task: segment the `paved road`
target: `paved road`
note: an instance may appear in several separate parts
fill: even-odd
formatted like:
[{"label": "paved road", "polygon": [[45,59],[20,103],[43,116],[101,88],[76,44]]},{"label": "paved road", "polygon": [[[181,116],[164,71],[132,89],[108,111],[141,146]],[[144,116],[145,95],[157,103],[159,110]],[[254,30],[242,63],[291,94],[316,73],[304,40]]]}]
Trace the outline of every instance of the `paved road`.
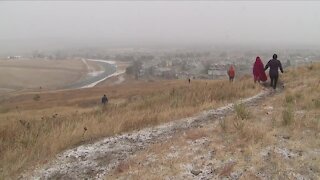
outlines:
[{"label": "paved road", "polygon": [[75,82],[67,85],[62,88],[65,89],[69,89],[88,88],[93,87],[100,82],[114,75],[115,72],[116,74],[117,68],[117,67],[114,61],[100,60],[86,59],[88,60],[83,60],[89,70],[91,69],[89,65],[88,65],[86,61],[92,61],[100,65],[103,69],[101,72],[97,72],[97,73],[90,72],[85,78]]}]

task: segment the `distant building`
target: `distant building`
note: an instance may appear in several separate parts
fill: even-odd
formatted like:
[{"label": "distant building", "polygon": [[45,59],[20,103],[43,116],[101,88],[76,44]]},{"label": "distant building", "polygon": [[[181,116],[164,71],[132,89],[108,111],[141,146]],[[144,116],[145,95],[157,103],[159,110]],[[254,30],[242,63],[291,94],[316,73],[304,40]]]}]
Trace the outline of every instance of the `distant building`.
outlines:
[{"label": "distant building", "polygon": [[138,72],[138,77],[141,77],[145,75],[145,69],[139,69]]},{"label": "distant building", "polygon": [[158,76],[162,76],[166,73],[172,70],[170,68],[166,68],[160,67],[159,69],[159,67],[154,70],[154,75]]},{"label": "distant building", "polygon": [[168,60],[166,62],[166,67],[171,67],[173,65],[172,61]]},{"label": "distant building", "polygon": [[21,56],[8,56],[7,59],[21,59],[23,57]]},{"label": "distant building", "polygon": [[176,73],[176,77],[179,79],[187,79],[191,76],[190,75],[188,72],[184,71],[181,71],[183,72]]},{"label": "distant building", "polygon": [[213,75],[214,71],[214,69],[210,67],[208,70],[208,75]]},{"label": "distant building", "polygon": [[208,75],[211,76],[222,76],[226,75],[226,69],[225,65],[221,65],[215,64],[216,65],[211,65],[208,70]]}]

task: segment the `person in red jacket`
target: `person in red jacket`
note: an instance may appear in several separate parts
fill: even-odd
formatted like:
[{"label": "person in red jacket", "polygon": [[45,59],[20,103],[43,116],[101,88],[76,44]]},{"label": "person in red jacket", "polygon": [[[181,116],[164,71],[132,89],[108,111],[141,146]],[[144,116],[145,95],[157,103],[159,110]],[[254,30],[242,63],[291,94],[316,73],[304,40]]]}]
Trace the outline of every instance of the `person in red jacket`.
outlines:
[{"label": "person in red jacket", "polygon": [[259,56],[258,57],[257,55],[256,60],[253,66],[253,71],[254,81],[256,84],[257,80],[260,84],[260,81],[264,81],[263,82],[267,80],[267,78],[266,74],[264,70],[264,66],[262,61],[261,60]]},{"label": "person in red jacket", "polygon": [[233,65],[232,64],[229,68],[228,73],[230,83],[231,82],[233,82],[235,75],[235,70]]}]

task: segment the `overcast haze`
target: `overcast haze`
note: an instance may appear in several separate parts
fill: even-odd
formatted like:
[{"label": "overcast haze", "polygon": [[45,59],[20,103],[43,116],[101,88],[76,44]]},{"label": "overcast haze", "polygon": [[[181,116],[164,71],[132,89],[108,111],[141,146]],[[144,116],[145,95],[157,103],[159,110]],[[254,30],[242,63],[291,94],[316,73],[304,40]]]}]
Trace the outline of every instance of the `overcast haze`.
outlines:
[{"label": "overcast haze", "polygon": [[[37,2],[27,1],[29,2],[0,2],[0,47],[7,48],[21,47],[24,42],[29,45],[45,43],[39,41],[50,41],[58,45],[67,41],[75,43],[80,46],[100,40],[105,43],[113,43],[117,42],[128,43],[141,43],[145,42],[160,43],[202,43],[217,44],[221,43],[230,44],[271,44],[278,43],[286,45],[294,44],[299,45],[320,45],[320,2],[292,2],[288,1],[274,2],[241,2],[233,1],[203,2],[189,1],[183,2],[179,1],[171,2],[147,2],[143,1],[123,2],[98,1],[92,2],[79,1]],[[21,40],[21,44],[14,44]]]}]

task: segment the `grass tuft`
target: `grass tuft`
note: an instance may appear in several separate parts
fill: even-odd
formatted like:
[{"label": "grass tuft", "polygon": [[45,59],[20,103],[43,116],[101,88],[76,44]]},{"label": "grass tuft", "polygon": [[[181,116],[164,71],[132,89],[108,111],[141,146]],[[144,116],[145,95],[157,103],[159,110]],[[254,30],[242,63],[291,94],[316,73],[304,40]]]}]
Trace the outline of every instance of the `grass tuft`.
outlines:
[{"label": "grass tuft", "polygon": [[285,108],[282,112],[282,123],[284,126],[288,126],[288,125],[292,124],[293,120],[294,120],[294,116],[293,109],[290,107]]},{"label": "grass tuft", "polygon": [[291,94],[286,94],[285,98],[285,102],[289,104],[292,104],[293,103],[295,99],[293,95]]},{"label": "grass tuft", "polygon": [[244,104],[240,103],[241,104],[235,104],[234,107],[236,114],[237,117],[243,120],[248,119],[249,119],[250,115],[250,113],[246,108]]}]

